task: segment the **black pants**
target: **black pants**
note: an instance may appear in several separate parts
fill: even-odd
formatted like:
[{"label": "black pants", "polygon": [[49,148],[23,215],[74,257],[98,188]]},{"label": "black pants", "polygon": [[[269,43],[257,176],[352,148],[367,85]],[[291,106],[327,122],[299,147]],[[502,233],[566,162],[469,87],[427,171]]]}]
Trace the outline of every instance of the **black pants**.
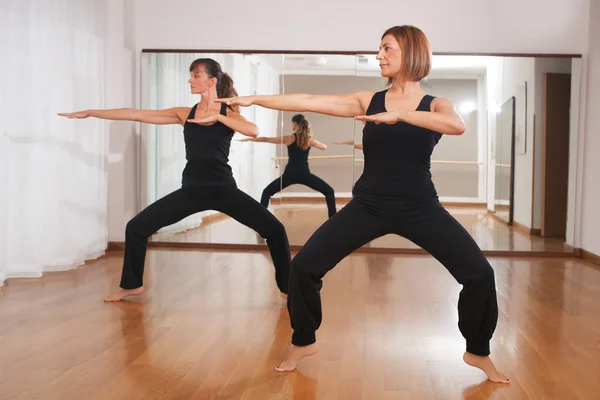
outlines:
[{"label": "black pants", "polygon": [[451,275],[463,286],[458,301],[459,330],[466,340],[467,352],[483,356],[490,354],[489,342],[497,325],[498,313],[494,271],[478,246],[468,233],[442,206],[436,198],[410,201],[387,201],[356,196],[350,203],[322,225],[312,236],[292,261],[288,306],[293,330],[292,343],[298,346],[305,346],[316,342],[315,333],[322,321],[320,292],[324,275],[349,254],[363,245],[385,234],[395,233],[412,241],[428,252],[447,268]]},{"label": "black pants", "polygon": [[280,291],[287,294],[291,258],[287,234],[282,224],[267,210],[251,197],[234,186],[184,187],[162,198],[150,205],[129,221],[126,227],[126,236],[124,260],[120,287],[124,289],[134,289],[143,285],[143,274],[148,238],[161,228],[177,222],[192,214],[207,210],[215,210],[225,213],[242,224],[256,231],[266,240],[275,268],[275,277],[277,285]]},{"label": "black pants", "polygon": [[263,191],[261,199],[261,204],[266,208],[268,205],[271,197],[275,194],[287,187],[294,184],[301,184],[321,193],[325,196],[327,204],[329,217],[333,216],[336,212],[335,194],[333,188],[320,178],[308,171],[295,171],[291,172],[285,171],[281,178],[277,178],[266,187]]}]

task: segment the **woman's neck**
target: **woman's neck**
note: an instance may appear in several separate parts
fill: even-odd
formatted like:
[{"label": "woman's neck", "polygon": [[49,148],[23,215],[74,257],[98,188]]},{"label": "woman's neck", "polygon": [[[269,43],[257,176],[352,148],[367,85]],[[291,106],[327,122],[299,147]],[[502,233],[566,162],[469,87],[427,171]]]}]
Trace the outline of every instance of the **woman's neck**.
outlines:
[{"label": "woman's neck", "polygon": [[206,111],[219,108],[220,110],[220,105],[213,100],[218,99],[217,90],[213,87],[206,92],[201,94],[201,99],[198,105],[198,109],[199,108]]},{"label": "woman's neck", "polygon": [[420,87],[420,83],[412,81],[394,81],[390,87],[389,91],[393,93],[397,93],[405,95],[418,94],[422,95],[424,92]]}]

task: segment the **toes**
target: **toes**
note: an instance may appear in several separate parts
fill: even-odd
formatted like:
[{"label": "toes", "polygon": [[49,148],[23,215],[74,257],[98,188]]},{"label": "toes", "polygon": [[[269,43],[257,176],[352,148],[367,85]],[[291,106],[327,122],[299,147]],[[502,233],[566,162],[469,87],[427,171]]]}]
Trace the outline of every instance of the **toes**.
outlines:
[{"label": "toes", "polygon": [[292,371],[295,369],[295,365],[289,367],[285,365],[285,361],[278,366],[274,369],[279,372],[287,372]]}]

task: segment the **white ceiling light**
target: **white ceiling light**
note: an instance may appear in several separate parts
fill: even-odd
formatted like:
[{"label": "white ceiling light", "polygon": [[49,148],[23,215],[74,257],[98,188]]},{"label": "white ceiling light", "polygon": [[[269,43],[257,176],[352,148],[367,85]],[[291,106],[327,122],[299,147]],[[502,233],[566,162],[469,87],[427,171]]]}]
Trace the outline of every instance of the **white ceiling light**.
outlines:
[{"label": "white ceiling light", "polygon": [[468,114],[476,110],[476,108],[477,108],[475,103],[471,101],[465,101],[461,103],[460,103],[458,107],[458,109],[459,113],[464,114]]},{"label": "white ceiling light", "polygon": [[323,66],[327,64],[327,58],[318,56],[319,57],[315,57],[307,62],[308,65],[315,66]]}]

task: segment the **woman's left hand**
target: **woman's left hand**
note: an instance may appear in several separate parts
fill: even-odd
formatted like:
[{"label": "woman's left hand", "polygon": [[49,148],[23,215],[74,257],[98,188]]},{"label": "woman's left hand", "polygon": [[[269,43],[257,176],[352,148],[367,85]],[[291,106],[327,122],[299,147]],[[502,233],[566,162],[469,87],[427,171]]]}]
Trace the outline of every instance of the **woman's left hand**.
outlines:
[{"label": "woman's left hand", "polygon": [[212,125],[217,122],[220,114],[213,114],[208,116],[197,119],[189,119],[187,120],[188,122],[206,126]]},{"label": "woman's left hand", "polygon": [[385,123],[386,124],[393,124],[399,121],[400,117],[399,112],[395,111],[390,112],[386,112],[370,115],[366,115],[356,116],[355,119],[357,120],[369,122],[373,122],[377,124]]}]

